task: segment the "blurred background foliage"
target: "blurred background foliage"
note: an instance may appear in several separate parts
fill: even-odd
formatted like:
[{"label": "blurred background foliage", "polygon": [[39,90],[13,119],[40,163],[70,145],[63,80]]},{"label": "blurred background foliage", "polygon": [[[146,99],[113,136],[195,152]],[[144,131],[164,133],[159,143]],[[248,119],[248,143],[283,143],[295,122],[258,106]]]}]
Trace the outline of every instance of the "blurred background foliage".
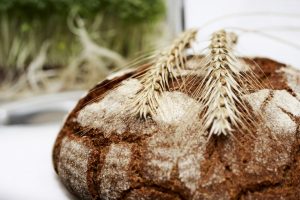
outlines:
[{"label": "blurred background foliage", "polygon": [[1,82],[0,91],[0,99],[9,99],[37,93],[53,92],[74,89],[86,89],[98,82],[113,70],[126,64],[127,60],[135,56],[140,52],[147,52],[156,45],[162,39],[164,31],[163,24],[165,16],[165,0],[43,0],[0,0],[0,78]]}]

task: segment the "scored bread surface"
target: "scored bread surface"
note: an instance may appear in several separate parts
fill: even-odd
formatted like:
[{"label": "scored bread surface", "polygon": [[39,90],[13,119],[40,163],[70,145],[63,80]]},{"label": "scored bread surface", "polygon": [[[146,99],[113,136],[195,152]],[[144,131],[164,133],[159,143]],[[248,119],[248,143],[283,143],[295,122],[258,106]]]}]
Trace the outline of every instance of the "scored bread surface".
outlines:
[{"label": "scored bread surface", "polygon": [[[188,95],[179,91],[167,91],[163,93],[159,100],[158,110],[151,120],[143,120],[128,116],[129,111],[127,106],[131,99],[142,87],[138,79],[130,78],[128,74],[121,75],[111,80],[100,83],[83,98],[69,116],[57,138],[53,153],[54,166],[58,175],[70,191],[82,199],[281,199],[300,199],[300,130],[299,71],[268,59],[258,58],[254,60],[260,65],[263,74],[258,77],[262,82],[267,81],[271,86],[253,92],[243,97],[251,109],[253,115],[262,112],[263,120],[252,130],[255,137],[239,134],[239,129],[234,133],[235,138],[222,137],[208,144],[205,137],[199,133],[196,125],[185,132],[176,132],[176,128],[180,122],[184,121],[186,109],[192,105],[195,112],[200,109],[196,101]],[[193,58],[187,62],[193,64]]]}]

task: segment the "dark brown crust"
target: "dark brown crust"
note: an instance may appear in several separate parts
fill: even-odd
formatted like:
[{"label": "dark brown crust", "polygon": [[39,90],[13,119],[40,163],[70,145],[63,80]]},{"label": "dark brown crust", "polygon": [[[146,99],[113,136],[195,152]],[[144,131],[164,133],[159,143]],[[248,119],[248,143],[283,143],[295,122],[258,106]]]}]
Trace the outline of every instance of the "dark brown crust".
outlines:
[{"label": "dark brown crust", "polygon": [[98,184],[97,185],[97,180],[95,180],[96,175],[100,170],[101,172],[101,164],[103,161],[101,163],[100,159],[101,158],[104,156],[102,152],[102,155],[98,150],[94,149],[91,153],[89,157],[88,164],[89,167],[87,173],[87,180],[89,191],[92,197],[95,199],[98,197],[98,192],[96,187]]},{"label": "dark brown crust", "polygon": [[[213,139],[208,145],[204,154],[205,159],[201,163],[201,180],[198,181],[201,187],[197,188],[198,194],[193,198],[198,199],[219,199],[224,197],[224,199],[277,199],[280,197],[283,199],[300,199],[300,127],[299,129],[300,119],[291,115],[294,122],[299,126],[296,135],[281,135],[276,142],[272,137],[267,139],[271,141],[272,155],[266,165],[261,165],[257,162],[252,154],[255,143],[254,139],[250,139],[242,134],[235,134],[237,139],[240,143],[234,141],[223,137]],[[148,151],[146,141],[149,135],[135,136],[139,134],[130,133],[119,136],[114,135],[108,138],[104,138],[102,133],[97,130],[91,129],[82,136],[78,133],[84,129],[77,122],[73,120],[77,114],[87,103],[96,98],[102,98],[107,91],[113,89],[118,83],[134,74],[132,73],[121,77],[113,79],[111,82],[107,80],[97,85],[90,91],[88,95],[79,101],[77,105],[67,119],[56,140],[53,151],[53,161],[56,172],[59,159],[61,144],[63,138],[71,136],[72,138],[84,143],[92,149],[89,158],[88,163],[87,181],[90,194],[95,199],[101,199],[97,189],[100,184],[97,178],[103,167],[108,149],[111,143],[124,143],[131,144],[131,160],[129,166],[128,173],[130,185],[129,189],[123,191],[119,199],[138,199],[142,197],[145,199],[178,199],[187,200],[192,198],[192,194],[178,178],[178,170],[177,166],[172,169],[170,181],[156,181],[148,178],[151,177],[144,161]],[[267,88],[279,90],[286,90],[294,95],[294,93],[288,85],[283,73],[278,70],[286,65],[264,58],[254,58],[253,60],[245,59],[249,63],[256,62],[261,68],[255,68],[255,72]],[[285,141],[293,141],[291,151],[289,154],[289,162],[281,166],[276,165],[276,155],[286,151],[286,146],[291,144]],[[211,177],[217,171],[226,179],[221,182],[211,182]],[[246,170],[247,166],[252,166],[254,169]],[[265,169],[274,167],[275,171]],[[147,122],[149,124],[153,126],[154,122]],[[227,148],[229,144],[233,148]],[[235,161],[230,155],[234,155]]]}]

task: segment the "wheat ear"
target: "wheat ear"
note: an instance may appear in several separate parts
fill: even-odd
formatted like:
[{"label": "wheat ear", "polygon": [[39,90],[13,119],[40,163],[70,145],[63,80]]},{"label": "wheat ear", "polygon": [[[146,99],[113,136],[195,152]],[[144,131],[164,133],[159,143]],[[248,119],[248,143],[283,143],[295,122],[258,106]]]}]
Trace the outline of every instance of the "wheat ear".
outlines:
[{"label": "wheat ear", "polygon": [[242,119],[244,118],[243,114],[240,110],[239,107],[245,110],[247,109],[245,104],[242,99],[242,96],[246,94],[242,81],[243,78],[240,72],[239,60],[232,54],[232,49],[237,40],[237,36],[232,33],[228,33],[223,30],[221,30],[214,33],[211,39],[208,56],[209,60],[203,68],[205,75],[201,84],[201,90],[200,95],[198,98],[203,106],[201,117],[203,127],[208,133],[210,138],[213,134],[218,135],[227,135],[232,133],[234,127],[247,127],[246,122]]},{"label": "wheat ear", "polygon": [[184,69],[184,64],[186,57],[184,53],[185,50],[190,47],[191,44],[195,39],[197,33],[197,29],[191,29],[184,32],[178,37],[174,41],[171,45],[164,50],[158,53],[151,65],[144,74],[140,77],[143,87],[135,96],[133,100],[133,113],[141,118],[145,119],[149,116],[153,116],[156,112],[158,105],[158,99],[162,92],[169,90],[169,80],[176,79],[177,75],[176,70]]}]

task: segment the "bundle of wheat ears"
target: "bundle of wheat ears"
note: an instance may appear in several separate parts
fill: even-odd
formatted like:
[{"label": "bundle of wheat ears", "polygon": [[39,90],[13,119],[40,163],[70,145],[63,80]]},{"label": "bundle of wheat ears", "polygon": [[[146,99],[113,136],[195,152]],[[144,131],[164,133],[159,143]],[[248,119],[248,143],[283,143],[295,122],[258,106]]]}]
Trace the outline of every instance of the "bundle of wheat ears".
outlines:
[{"label": "bundle of wheat ears", "polygon": [[54,167],[61,180],[73,194],[83,199],[223,199],[300,199],[300,82],[300,71],[266,58],[248,58],[236,56],[234,48],[238,43],[238,35],[221,29],[212,34],[209,45],[201,55],[189,55],[188,53],[196,39],[197,29],[192,29],[183,33],[168,47],[157,53],[149,63],[138,68],[111,76],[97,85],[81,100],[69,115],[57,138],[53,153]]}]

